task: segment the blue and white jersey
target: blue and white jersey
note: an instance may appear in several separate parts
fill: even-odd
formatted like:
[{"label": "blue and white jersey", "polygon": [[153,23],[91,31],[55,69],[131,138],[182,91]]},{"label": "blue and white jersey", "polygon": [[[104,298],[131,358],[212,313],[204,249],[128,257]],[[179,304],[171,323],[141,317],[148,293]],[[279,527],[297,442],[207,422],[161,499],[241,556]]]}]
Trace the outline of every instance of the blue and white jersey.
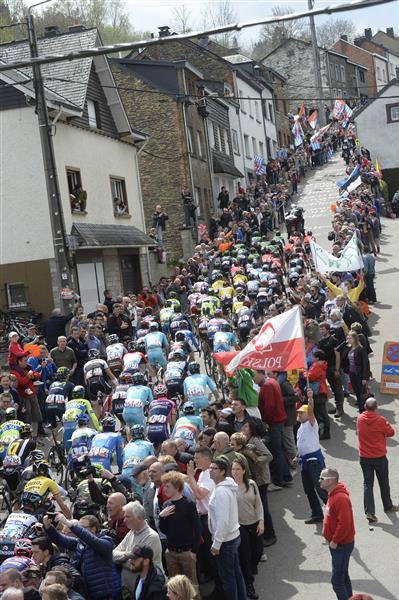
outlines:
[{"label": "blue and white jersey", "polygon": [[145,344],[146,352],[161,351],[168,346],[167,338],[166,338],[165,334],[159,331],[154,331],[156,332],[151,332],[145,335],[143,339]]},{"label": "blue and white jersey", "polygon": [[226,352],[234,350],[234,349],[237,344],[237,339],[234,333],[230,332],[225,332],[221,331],[215,333],[213,344],[213,349],[215,353],[220,352]]},{"label": "blue and white jersey", "polygon": [[142,464],[147,456],[155,455],[154,448],[152,443],[146,440],[136,440],[128,443],[123,450],[123,461],[122,474],[129,477],[132,477],[132,472],[135,467]]},{"label": "blue and white jersey", "polygon": [[101,433],[97,433],[92,440],[92,442],[89,454],[92,464],[103,466],[106,470],[111,470],[113,453],[116,453],[117,465],[119,470],[122,470],[123,458],[123,439],[120,433],[114,432],[105,432]]},{"label": "blue and white jersey", "polygon": [[145,421],[144,408],[154,399],[150,388],[144,385],[134,385],[130,386],[126,394],[122,416],[125,422],[129,425],[138,424],[145,425]]},{"label": "blue and white jersey", "polygon": [[186,378],[183,385],[184,395],[187,401],[189,401],[193,403],[195,407],[195,412],[197,416],[202,408],[207,407],[209,403],[208,400],[208,390],[213,392],[216,391],[216,385],[207,374],[195,374]]},{"label": "blue and white jersey", "polygon": [[203,424],[201,418],[198,416],[190,415],[186,415],[179,418],[176,422],[174,429],[172,433],[172,439],[183,439],[187,442],[189,446],[193,446],[195,444],[198,433],[203,429]]}]

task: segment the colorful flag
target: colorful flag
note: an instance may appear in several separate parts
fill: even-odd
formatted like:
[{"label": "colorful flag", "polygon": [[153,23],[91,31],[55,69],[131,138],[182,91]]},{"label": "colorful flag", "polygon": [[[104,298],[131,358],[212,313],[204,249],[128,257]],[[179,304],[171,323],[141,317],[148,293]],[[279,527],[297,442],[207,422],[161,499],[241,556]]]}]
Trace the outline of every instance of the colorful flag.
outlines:
[{"label": "colorful flag", "polygon": [[303,140],[303,131],[301,126],[299,123],[295,123],[292,128],[292,132],[294,136],[294,144],[296,147],[302,144]]},{"label": "colorful flag", "polygon": [[337,187],[341,189],[341,190],[345,190],[349,185],[357,179],[360,174],[360,165],[356,165],[356,166],[348,177],[344,179],[340,180],[336,182]]},{"label": "colorful flag", "polygon": [[376,171],[381,179],[382,178],[383,178],[382,172],[379,164],[378,159],[376,159]]},{"label": "colorful flag", "polygon": [[348,192],[352,192],[360,186],[362,182],[361,180],[361,176],[359,175],[349,186],[348,184],[347,190]]},{"label": "colorful flag", "polygon": [[317,110],[316,110],[311,113],[312,114],[308,117],[307,121],[310,126],[314,129],[318,128],[317,127],[318,121],[318,114]]},{"label": "colorful flag", "polygon": [[339,258],[331,254],[322,248],[322,247],[312,240],[310,242],[311,251],[316,271],[321,274],[324,274],[332,272],[345,272],[356,271],[363,268],[364,266],[363,260],[359,251],[356,232],[345,247]]},{"label": "colorful flag", "polygon": [[257,175],[262,175],[266,173],[266,168],[264,164],[264,160],[262,156],[255,155],[254,158],[255,167],[255,171]]},{"label": "colorful flag", "polygon": [[339,119],[344,111],[344,107],[345,103],[343,100],[339,99],[337,99],[334,104],[333,113],[332,113],[334,118]]},{"label": "colorful flag", "polygon": [[266,321],[259,332],[229,363],[226,368],[227,375],[231,375],[240,367],[262,370],[285,371],[300,368],[305,368],[305,359],[302,317],[299,305]]},{"label": "colorful flag", "polygon": [[299,117],[304,117],[305,115],[305,111],[304,102],[302,102],[300,107],[299,114],[298,112]]},{"label": "colorful flag", "polygon": [[345,115],[348,120],[352,117],[353,113],[353,110],[345,103],[344,109],[343,111]]}]

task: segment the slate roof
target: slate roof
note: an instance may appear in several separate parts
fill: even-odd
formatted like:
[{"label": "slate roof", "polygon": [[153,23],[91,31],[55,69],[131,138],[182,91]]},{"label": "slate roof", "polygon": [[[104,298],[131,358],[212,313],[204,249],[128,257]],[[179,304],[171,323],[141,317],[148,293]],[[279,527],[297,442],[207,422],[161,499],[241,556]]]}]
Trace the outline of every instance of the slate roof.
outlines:
[{"label": "slate roof", "polygon": [[104,225],[84,223],[72,223],[72,234],[77,236],[78,240],[78,248],[95,248],[118,247],[126,247],[155,246],[156,242],[148,235],[134,226],[128,226],[112,224],[110,225]]},{"label": "slate roof", "polygon": [[245,176],[231,163],[227,160],[221,157],[213,155],[213,169],[214,173],[223,173],[231,175],[235,177],[241,178]]},{"label": "slate roof", "polygon": [[[41,69],[45,87],[52,92],[63,98],[68,103],[83,110],[93,57],[69,61],[42,65]],[[76,32],[70,32],[51,37],[38,38],[38,49],[39,55],[64,54],[68,52],[97,47],[99,41],[97,30],[93,28]],[[9,62],[29,58],[30,54],[28,41],[24,40],[0,45],[0,61]],[[74,80],[83,83],[71,83],[46,79],[46,77],[52,77],[69,80]],[[32,68],[25,68],[17,71],[26,75],[31,79],[32,75]]]}]

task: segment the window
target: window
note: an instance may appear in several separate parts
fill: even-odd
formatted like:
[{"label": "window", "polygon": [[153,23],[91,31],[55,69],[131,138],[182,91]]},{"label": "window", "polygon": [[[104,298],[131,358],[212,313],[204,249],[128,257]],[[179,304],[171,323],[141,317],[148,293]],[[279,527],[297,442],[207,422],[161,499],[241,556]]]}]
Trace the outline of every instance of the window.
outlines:
[{"label": "window", "polygon": [[215,149],[219,150],[220,148],[219,133],[218,126],[214,123],[212,124],[213,128],[214,146]]},{"label": "window", "polygon": [[24,308],[28,306],[25,287],[25,283],[7,283],[6,286],[7,301],[9,309]]},{"label": "window", "polygon": [[201,188],[199,187],[195,187],[194,190],[195,195],[194,200],[194,204],[195,204],[197,208],[196,215],[199,216],[201,215]]},{"label": "window", "polygon": [[188,127],[187,130],[187,135],[188,151],[190,154],[194,154],[193,137],[193,131],[191,127]]},{"label": "window", "polygon": [[387,121],[388,123],[392,123],[399,122],[399,103],[394,103],[396,104],[388,104],[386,105],[387,117]]},{"label": "window", "polygon": [[268,103],[269,114],[269,118],[271,122],[274,122],[274,118],[273,107],[271,103]]},{"label": "window", "polygon": [[204,154],[203,152],[202,135],[200,131],[197,131],[197,144],[198,154],[199,158],[203,158]]},{"label": "window", "polygon": [[382,70],[382,79],[385,84],[387,81],[387,79],[385,67]]},{"label": "window", "polygon": [[248,136],[244,134],[244,141],[245,153],[247,158],[251,158],[251,156],[249,148],[249,138]]},{"label": "window", "polygon": [[114,216],[120,217],[129,214],[127,198],[125,180],[120,178],[111,177],[110,180],[111,188],[111,192],[113,204]]},{"label": "window", "polygon": [[254,101],[255,108],[255,112],[256,120],[260,122],[259,113],[259,108],[258,101]]},{"label": "window", "polygon": [[263,159],[264,157],[264,146],[263,142],[260,141],[259,144],[259,154]]},{"label": "window", "polygon": [[221,127],[219,127],[220,143],[220,151],[224,153],[227,153],[227,148],[226,150],[225,144],[224,129]]},{"label": "window", "polygon": [[71,207],[72,212],[77,212],[86,213],[87,192],[82,189],[81,174],[79,169],[67,168],[66,171],[69,195],[70,199]]},{"label": "window", "polygon": [[252,144],[253,150],[253,154],[256,155],[258,154],[257,149],[257,145],[256,138],[252,137]]},{"label": "window", "polygon": [[342,89],[337,89],[337,96],[338,98],[342,98]]},{"label": "window", "polygon": [[345,68],[345,66],[344,65],[340,65],[341,76],[341,80],[344,82],[346,81]]},{"label": "window", "polygon": [[87,100],[87,105],[89,125],[92,128],[100,129],[101,127],[101,121],[100,117],[99,104],[97,101]]},{"label": "window", "polygon": [[270,138],[266,137],[267,156],[267,159],[270,159],[271,157],[271,151]]},{"label": "window", "polygon": [[377,80],[381,80],[381,71],[380,67],[377,66],[376,70],[377,74]]},{"label": "window", "polygon": [[239,94],[241,107],[241,110],[244,114],[246,111],[246,104],[244,99],[243,98],[243,94],[242,90],[239,90]]},{"label": "window", "polygon": [[360,70],[359,71],[359,79],[361,83],[365,83],[365,75],[364,71]]},{"label": "window", "polygon": [[230,153],[230,149],[229,138],[227,129],[224,129],[223,131],[224,137],[225,153],[229,155]]},{"label": "window", "polygon": [[215,148],[215,142],[213,124],[209,122],[208,129],[209,143],[211,148]]},{"label": "window", "polygon": [[335,78],[338,82],[340,79],[340,72],[339,65],[337,64],[335,64]]},{"label": "window", "polygon": [[249,100],[248,102],[249,106],[249,114],[251,118],[255,118],[253,116],[253,100]]},{"label": "window", "polygon": [[239,147],[238,136],[237,131],[233,130],[232,131],[232,141],[233,149],[234,153],[239,154]]}]

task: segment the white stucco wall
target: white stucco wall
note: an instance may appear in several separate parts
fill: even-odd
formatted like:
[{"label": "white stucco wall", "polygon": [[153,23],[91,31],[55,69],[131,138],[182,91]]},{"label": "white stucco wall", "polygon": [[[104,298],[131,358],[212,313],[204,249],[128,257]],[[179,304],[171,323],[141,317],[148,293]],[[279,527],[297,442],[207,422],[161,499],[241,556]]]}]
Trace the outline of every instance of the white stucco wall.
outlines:
[{"label": "white stucco wall", "polygon": [[[117,224],[121,226],[133,225],[144,231],[144,219],[139,185],[136,149],[128,144],[75,127],[58,122],[53,140],[67,235],[71,230],[72,222],[83,222],[99,224]],[[41,150],[37,119],[33,107],[0,112],[0,264],[46,259],[54,256]],[[66,166],[80,169],[83,188],[87,191],[87,215],[71,214],[66,173]],[[125,178],[130,218],[114,218],[110,184],[110,176]]]},{"label": "white stucco wall", "polygon": [[373,102],[362,112],[355,118],[358,136],[362,144],[370,150],[373,160],[378,159],[381,169],[399,168],[399,156],[397,151],[397,147],[399,136],[399,121],[394,123],[387,123],[387,118],[386,105],[396,103],[397,100],[390,98],[386,98],[386,96],[395,96],[399,95],[399,85],[392,85],[382,95]]},{"label": "white stucco wall", "polygon": [[375,68],[376,78],[377,91],[379,91],[387,84],[389,80],[388,69],[388,61],[382,57],[376,54],[373,54],[374,64]]}]

